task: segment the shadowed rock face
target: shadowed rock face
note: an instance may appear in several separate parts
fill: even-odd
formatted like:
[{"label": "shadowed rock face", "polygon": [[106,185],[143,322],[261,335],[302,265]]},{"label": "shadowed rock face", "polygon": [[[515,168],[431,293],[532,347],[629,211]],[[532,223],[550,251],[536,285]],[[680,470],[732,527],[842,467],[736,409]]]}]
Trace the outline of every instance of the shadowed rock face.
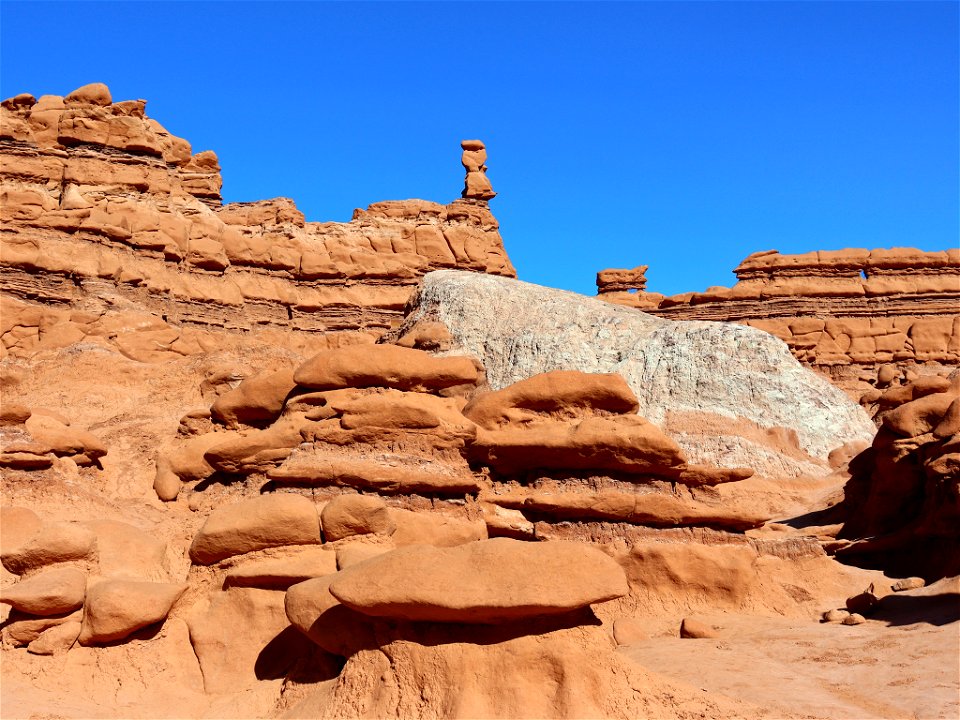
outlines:
[{"label": "shadowed rock face", "polygon": [[[109,343],[136,360],[164,360],[223,347],[223,334],[273,333],[268,343],[338,347],[344,330],[376,335],[397,322],[420,276],[431,269],[451,267],[515,275],[486,200],[493,195],[480,164],[471,172],[487,186],[447,205],[421,200],[379,202],[357,211],[349,223],[307,222],[292,200],[286,198],[222,205],[220,167],[213,151],[193,153],[189,142],[171,135],[145,112],[145,100],[114,102],[106,85],[94,84],[63,97],[19,95],[0,104],[0,192],[3,223],[0,286],[2,355],[26,356],[39,349],[62,347],[85,339]],[[486,155],[482,150],[466,150],[464,155]]]},{"label": "shadowed rock face", "polygon": [[838,555],[856,564],[880,568],[893,574],[917,574],[929,580],[960,574],[960,373],[955,373],[951,382],[930,393],[930,383],[916,382],[919,387],[903,386],[903,404],[888,409],[879,416],[880,427],[872,446],[851,462],[852,476],[845,489],[844,505],[848,516],[840,535],[852,542],[838,550]]},{"label": "shadowed rock face", "polygon": [[826,380],[800,365],[782,342],[766,333],[739,325],[702,322],[673,322],[577,295],[504,278],[484,277],[453,271],[440,271],[426,275],[406,322],[391,337],[415,334],[420,323],[440,322],[450,333],[449,350],[475,356],[484,363],[491,388],[499,389],[536,374],[554,370],[576,370],[595,373],[620,373],[638,398],[639,414],[662,428],[680,445],[690,462],[732,467],[749,467],[764,475],[827,475],[830,450],[849,442],[869,442],[874,430],[866,413]]},{"label": "shadowed rock face", "polygon": [[852,249],[783,255],[775,251],[753,253],[735,269],[738,281],[732,288],[713,287],[702,293],[686,293],[671,297],[645,292],[647,265],[628,270],[606,269],[596,275],[600,298],[674,320],[715,320],[740,322],[769,332],[784,340],[799,360],[829,376],[845,389],[862,391],[884,363],[908,367],[924,363],[956,367],[960,361],[960,254],[956,248],[938,252],[924,252],[912,248]]}]

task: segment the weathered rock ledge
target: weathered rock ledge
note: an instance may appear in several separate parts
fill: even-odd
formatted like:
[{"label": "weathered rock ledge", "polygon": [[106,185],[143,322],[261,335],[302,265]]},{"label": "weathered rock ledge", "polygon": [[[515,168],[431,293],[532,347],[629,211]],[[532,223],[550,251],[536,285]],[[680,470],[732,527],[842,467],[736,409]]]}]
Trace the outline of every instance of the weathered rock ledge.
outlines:
[{"label": "weathered rock ledge", "polygon": [[670,297],[645,291],[647,265],[628,270],[603,270],[596,275],[600,298],[673,320],[711,320],[740,322],[769,332],[784,340],[798,359],[851,389],[856,380],[875,379],[879,366],[892,363],[902,367],[925,363],[954,367],[960,364],[960,249],[925,252],[910,248],[874,249],[852,249],[783,256],[774,250],[752,254],[735,269],[738,281],[732,288],[712,287],[701,293],[687,293]]},{"label": "weathered rock ledge", "polygon": [[145,114],[145,100],[113,102],[105,85],[93,84],[62,97],[19,95],[3,102],[0,135],[0,298],[3,302],[2,354],[22,355],[88,338],[109,342],[137,359],[154,360],[197,352],[220,343],[208,333],[270,331],[280,336],[301,335],[313,340],[336,331],[361,331],[374,336],[397,323],[420,276],[433,269],[451,267],[514,276],[487,200],[468,196],[446,205],[420,200],[379,202],[356,212],[350,223],[308,222],[289,198],[222,205],[220,167],[213,151],[193,154],[187,141],[173,136]]}]

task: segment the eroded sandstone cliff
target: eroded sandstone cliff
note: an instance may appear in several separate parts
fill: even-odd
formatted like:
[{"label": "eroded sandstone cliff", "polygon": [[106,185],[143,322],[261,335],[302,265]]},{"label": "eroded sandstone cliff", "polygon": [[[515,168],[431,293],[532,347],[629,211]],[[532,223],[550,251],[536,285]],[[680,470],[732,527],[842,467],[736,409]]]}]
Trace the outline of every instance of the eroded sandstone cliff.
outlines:
[{"label": "eroded sandstone cliff", "polygon": [[316,348],[371,338],[399,322],[405,304],[420,277],[431,269],[450,267],[514,276],[485,193],[469,194],[447,205],[420,200],[379,202],[356,212],[350,223],[308,222],[289,198],[222,205],[220,166],[212,150],[193,154],[188,141],[170,135],[157,121],[145,115],[145,100],[113,102],[106,86],[94,83],[64,97],[20,95],[3,102],[0,135],[0,248],[3,354],[25,355],[42,348],[61,347],[85,338],[110,344],[139,360],[158,360],[217,347],[238,334],[260,336],[267,342]]},{"label": "eroded sandstone cliff", "polygon": [[734,321],[756,327],[782,338],[800,361],[823,373],[850,391],[863,390],[875,381],[881,365],[895,364],[897,373],[914,373],[920,365],[928,366],[920,374],[931,374],[960,364],[960,249],[954,248],[940,252],[925,252],[909,248],[825,251],[786,256],[774,251],[751,254],[735,270],[738,281],[732,288],[712,287],[701,293],[687,293],[671,297],[645,292],[647,265],[628,270],[603,270],[596,276],[600,298],[670,319]]}]

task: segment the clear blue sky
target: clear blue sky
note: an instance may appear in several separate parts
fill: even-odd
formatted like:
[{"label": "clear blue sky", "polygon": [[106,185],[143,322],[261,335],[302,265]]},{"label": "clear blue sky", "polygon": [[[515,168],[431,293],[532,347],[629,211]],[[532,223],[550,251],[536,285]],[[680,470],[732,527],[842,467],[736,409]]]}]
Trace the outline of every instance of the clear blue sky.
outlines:
[{"label": "clear blue sky", "polygon": [[831,248],[910,246],[939,250],[958,245],[958,66],[958,2],[351,3],[19,3],[3,0],[1,7],[0,89],[4,98],[22,92],[64,94],[89,81],[107,82],[115,99],[145,98],[148,114],[200,149],[215,149],[223,167],[225,201],[291,196],[311,220],[348,220],[353,209],[380,200],[418,197],[448,203],[462,189],[459,140],[476,137],[488,143],[490,180],[500,196],[491,201],[509,252],[522,279],[592,294],[597,269],[650,264],[649,289],[672,294],[735,281],[731,271],[748,253],[769,248],[792,253]]}]

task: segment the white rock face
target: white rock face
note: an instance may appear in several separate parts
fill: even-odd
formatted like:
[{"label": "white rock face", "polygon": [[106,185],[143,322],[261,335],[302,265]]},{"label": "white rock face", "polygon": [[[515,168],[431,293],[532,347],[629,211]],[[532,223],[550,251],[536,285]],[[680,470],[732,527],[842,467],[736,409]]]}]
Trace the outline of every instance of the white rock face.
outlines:
[{"label": "white rock face", "polygon": [[[829,451],[849,442],[870,442],[876,429],[864,411],[830,382],[800,365],[780,339],[756,329],[731,323],[667,320],[584,296],[506,278],[445,269],[425,275],[406,322],[393,336],[399,336],[420,320],[438,320],[446,326],[455,341],[451,353],[467,353],[483,361],[491,388],[498,389],[538,373],[560,369],[622,374],[639,399],[639,414],[659,425],[682,445],[690,461],[729,467],[748,466],[767,476],[827,475]],[[795,442],[782,442],[795,432]]]}]

